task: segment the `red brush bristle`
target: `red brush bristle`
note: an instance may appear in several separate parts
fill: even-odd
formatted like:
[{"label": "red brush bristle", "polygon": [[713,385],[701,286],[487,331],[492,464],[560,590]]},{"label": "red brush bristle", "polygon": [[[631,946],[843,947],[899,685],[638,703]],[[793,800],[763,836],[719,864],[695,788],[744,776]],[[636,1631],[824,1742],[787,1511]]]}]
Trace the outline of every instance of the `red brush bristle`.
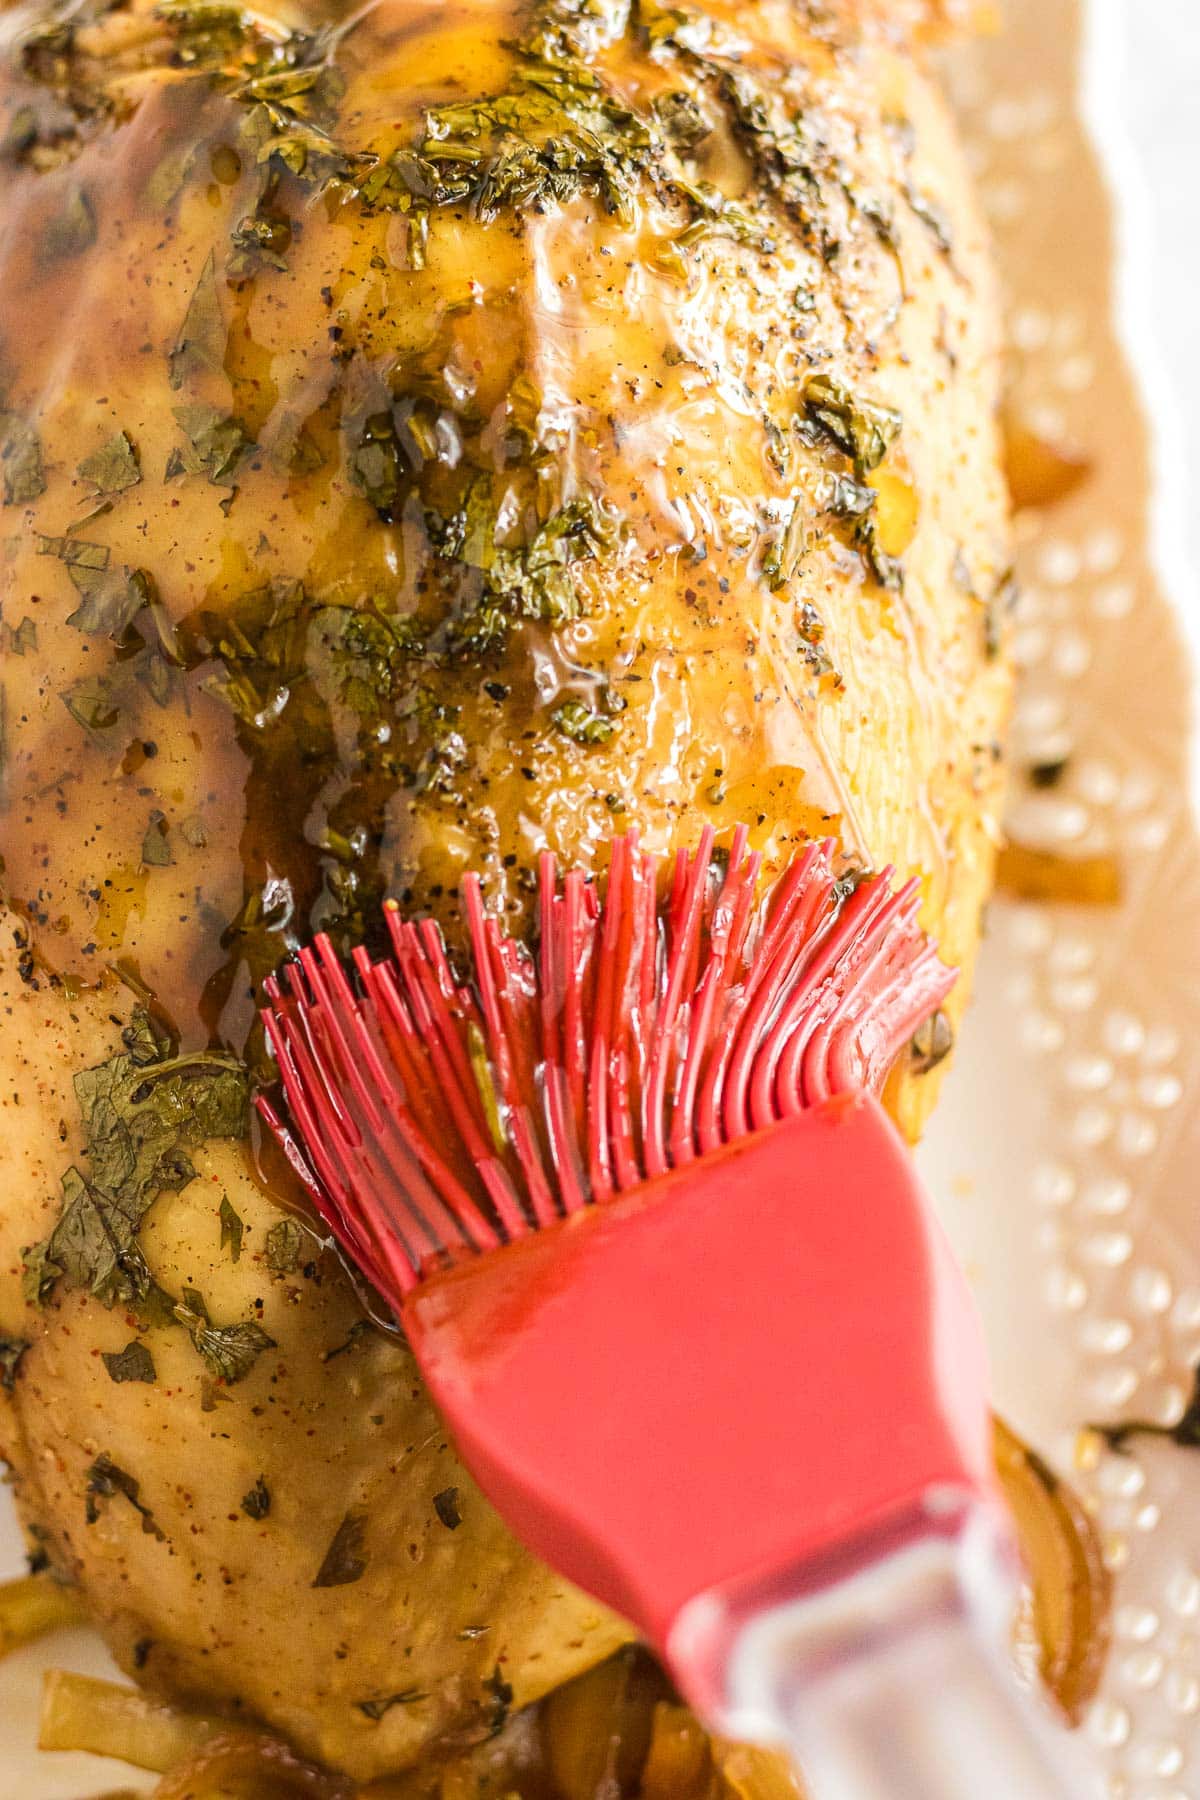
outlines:
[{"label": "red brush bristle", "polygon": [[258,1107],[336,1239],[382,1293],[397,1300],[434,1268],[477,1255],[842,1092],[880,1088],[898,1052],[949,991],[954,978],[918,925],[918,883],[893,891],[889,869],[847,890],[832,875],[833,843],[810,847],[760,896],[760,859],[739,827],[723,869],[713,860],[713,831],[706,829],[694,854],[678,853],[666,900],[658,905],[658,866],[632,832],[614,840],[604,901],[577,871],[560,881],[553,856],[540,858],[537,955],[504,934],[484,908],[478,877],[467,876],[462,892],[474,966],[470,986],[457,982],[436,925],[406,923],[393,903],[386,910],[393,955],[374,965],[363,949],[354,953],[355,986],[325,936],[267,984],[263,1022],[279,1069],[289,1120],[262,1097]]}]

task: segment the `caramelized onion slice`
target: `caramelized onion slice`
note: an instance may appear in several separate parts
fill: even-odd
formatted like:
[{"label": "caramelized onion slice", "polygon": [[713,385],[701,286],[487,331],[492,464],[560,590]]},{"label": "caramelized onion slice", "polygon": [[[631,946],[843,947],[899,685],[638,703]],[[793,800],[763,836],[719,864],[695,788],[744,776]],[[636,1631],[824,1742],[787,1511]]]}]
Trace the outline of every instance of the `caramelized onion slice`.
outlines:
[{"label": "caramelized onion slice", "polygon": [[77,1590],[62,1585],[45,1573],[0,1583],[0,1659],[21,1646],[53,1630],[85,1622],[87,1616]]},{"label": "caramelized onion slice", "polygon": [[713,1753],[722,1784],[721,1800],[803,1800],[806,1792],[790,1759],[779,1751],[759,1746],[713,1739]]},{"label": "caramelized onion slice", "polygon": [[548,1695],[541,1705],[541,1723],[548,1770],[554,1790],[565,1800],[593,1800],[602,1790],[629,1794],[635,1791],[651,1745],[656,1702],[669,1692],[665,1678],[648,1656],[631,1646]]},{"label": "caramelized onion slice", "polygon": [[1030,1634],[1041,1680],[1069,1722],[1076,1725],[1097,1687],[1107,1647],[1111,1586],[1094,1523],[1076,1495],[1032,1449],[1022,1443],[1002,1421],[995,1420],[995,1454],[998,1473],[1015,1521],[1029,1576],[1031,1597],[1027,1618],[1018,1629]]},{"label": "caramelized onion slice", "polygon": [[1034,901],[1087,905],[1116,905],[1121,900],[1121,879],[1119,866],[1114,858],[1106,855],[1071,856],[1011,841],[999,851],[996,872],[997,887],[1016,898]]},{"label": "caramelized onion slice", "polygon": [[1008,417],[1004,423],[1005,470],[1014,509],[1039,508],[1054,505],[1075,491],[1087,480],[1092,468],[1091,460],[1071,448],[1047,441],[1019,419]]},{"label": "caramelized onion slice", "polygon": [[233,1728],[210,1737],[196,1752],[170,1770],[155,1790],[154,1800],[241,1800],[336,1800],[354,1800],[358,1786],[342,1777],[332,1775],[302,1758],[277,1737]]},{"label": "caramelized onion slice", "polygon": [[37,1747],[44,1751],[84,1752],[114,1758],[138,1767],[161,1773],[195,1752],[207,1739],[224,1728],[221,1721],[181,1711],[134,1688],[60,1670],[50,1670],[45,1677]]}]

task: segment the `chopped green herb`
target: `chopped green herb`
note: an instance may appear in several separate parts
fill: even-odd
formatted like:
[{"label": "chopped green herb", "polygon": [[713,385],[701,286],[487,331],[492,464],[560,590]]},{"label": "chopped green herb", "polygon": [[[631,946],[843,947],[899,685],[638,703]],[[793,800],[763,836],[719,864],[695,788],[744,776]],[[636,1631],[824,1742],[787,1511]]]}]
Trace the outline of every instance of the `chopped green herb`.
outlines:
[{"label": "chopped green herb", "polygon": [[840,251],[840,231],[830,212],[831,195],[840,194],[847,198],[843,168],[828,148],[818,125],[804,110],[789,115],[780,93],[756,80],[747,69],[713,65],[718,88],[727,108],[732,130],[749,157],[760,184],[782,204],[825,263],[834,263]]},{"label": "chopped green herb", "polygon": [[145,1013],[135,1011],[133,1044],[97,1067],[77,1074],[73,1083],[84,1126],[88,1177],[73,1166],[63,1178],[63,1209],[47,1242],[25,1253],[27,1277],[39,1300],[45,1299],[59,1278],[100,1298],[107,1306],[119,1302],[135,1307],[148,1298],[154,1285],[135,1238],[142,1219],[159,1192],[184,1188],[196,1173],[186,1151],[211,1138],[240,1138],[245,1134],[248,1090],[244,1069],[229,1058],[208,1051],[172,1056]]},{"label": "chopped green herb", "polygon": [[50,1260],[47,1241],[22,1248],[22,1295],[28,1305],[40,1305],[62,1273],[61,1269]]},{"label": "chopped green herb", "polygon": [[[680,181],[675,184],[693,209],[693,220],[667,245],[667,250],[685,250],[698,243],[714,238],[728,238],[764,252],[774,250],[775,243],[763,220],[726,195],[714,184],[707,182],[685,183]],[[679,273],[668,254],[665,259],[660,252],[659,262],[668,272]]]},{"label": "chopped green herb", "polygon": [[220,1246],[222,1250],[229,1248],[231,1261],[236,1265],[240,1258],[244,1227],[244,1223],[232,1205],[227,1194],[223,1194],[219,1209],[220,1235]]},{"label": "chopped green herb", "polygon": [[37,499],[45,490],[46,483],[43,470],[41,446],[37,433],[17,413],[0,409],[0,467],[3,477],[3,504],[8,505],[26,505]]},{"label": "chopped green herb", "polygon": [[348,459],[351,478],[385,521],[390,521],[394,516],[409,469],[390,411],[370,415],[364,422],[359,440]]},{"label": "chopped green herb", "polygon": [[254,447],[241,422],[211,405],[196,403],[173,408],[175,418],[188,441],[188,449],[173,452],[166,471],[167,480],[181,473],[207,473],[213,485],[232,485],[232,478],[241,460]]},{"label": "chopped green herb", "polygon": [[139,1068],[148,1067],[166,1058],[170,1054],[171,1042],[169,1035],[159,1024],[151,1013],[142,1008],[137,1008],[130,1021],[121,1031],[121,1041],[132,1061]]},{"label": "chopped green herb", "polygon": [[631,222],[633,197],[639,177],[651,167],[661,150],[653,125],[606,92],[593,70],[572,57],[549,63],[529,39],[521,49],[509,89],[491,100],[451,104],[429,110],[416,164],[417,178],[425,191],[408,186],[409,197],[438,205],[470,203],[479,219],[488,221],[504,208],[543,211],[589,193],[625,223]]},{"label": "chopped green herb", "polygon": [[312,1584],[314,1588],[334,1587],[351,1584],[361,1578],[367,1567],[365,1544],[367,1517],[364,1513],[351,1511],[346,1514],[336,1530]]},{"label": "chopped green herb", "polygon": [[560,705],[551,715],[552,721],[558,731],[578,744],[592,746],[607,742],[616,731],[616,721],[602,714],[594,712],[582,701],[570,700]]},{"label": "chopped green herb", "polygon": [[191,297],[177,338],[168,358],[170,386],[178,390],[190,374],[200,371],[220,374],[224,363],[227,335],[218,294],[214,253],[210,252]]},{"label": "chopped green herb", "polygon": [[73,583],[82,594],[90,594],[102,584],[110,559],[110,552],[107,546],[65,536],[52,537],[38,534],[37,554],[52,556],[63,562]]},{"label": "chopped green herb", "polygon": [[172,858],[165,815],[159,810],[152,813],[143,838],[141,850],[141,862],[148,867],[170,866]]},{"label": "chopped green herb", "polygon": [[652,103],[654,117],[665,138],[679,150],[685,152],[692,150],[710,134],[712,128],[695,97],[685,90],[674,90],[655,97]]},{"label": "chopped green herb", "polygon": [[131,1382],[144,1383],[154,1383],[156,1379],[156,1369],[151,1353],[145,1344],[134,1338],[122,1351],[115,1353],[102,1353],[102,1360],[112,1380],[117,1383]]},{"label": "chopped green herb", "polygon": [[854,461],[856,475],[861,480],[881,463],[902,427],[901,415],[893,409],[856,397],[844,383],[826,373],[809,376],[803,392],[803,402],[808,416],[818,428]]},{"label": "chopped green herb", "polygon": [[269,267],[283,272],[287,270],[286,253],[292,241],[292,228],[287,221],[262,211],[244,216],[232,230],[231,239],[234,251],[228,272],[242,282],[259,269]]},{"label": "chopped green herb", "polygon": [[244,1321],[225,1326],[214,1326],[211,1322],[206,1303],[197,1290],[185,1287],[181,1301],[175,1307],[175,1319],[189,1330],[195,1346],[213,1375],[230,1387],[247,1377],[262,1351],[275,1347],[275,1342],[256,1321]]},{"label": "chopped green herb", "polygon": [[271,449],[271,458],[276,467],[294,475],[311,474],[325,466],[326,457],[308,426],[293,416],[289,415],[282,420]]},{"label": "chopped green herb", "polygon": [[762,557],[762,573],[772,591],[777,592],[793,579],[799,568],[805,551],[807,519],[805,508],[799,501],[794,501],[786,523],[779,540],[768,546]]},{"label": "chopped green herb", "polygon": [[877,522],[874,517],[866,517],[860,521],[854,534],[854,543],[861,552],[874,578],[881,587],[894,592],[902,592],[904,584],[904,569],[902,560],[883,551],[879,542]]},{"label": "chopped green herb", "polygon": [[264,1478],[261,1474],[253,1486],[241,1499],[240,1508],[249,1518],[259,1521],[267,1517],[271,1509],[271,1495]]},{"label": "chopped green herb", "polygon": [[156,165],[145,186],[145,200],[148,211],[160,216],[166,214],[181,191],[196,161],[197,146],[189,144],[183,147],[171,150]]},{"label": "chopped green herb", "polygon": [[859,521],[872,512],[877,504],[878,496],[874,488],[843,473],[836,473],[829,476],[820,493],[819,503],[823,511],[836,518]]},{"label": "chopped green herb", "polygon": [[79,463],[77,472],[82,479],[92,484],[100,493],[109,494],[119,493],[137,484],[142,478],[137,450],[126,432],[120,431],[92,455]]},{"label": "chopped green herb", "polygon": [[577,497],[551,516],[523,547],[501,547],[496,544],[497,518],[492,506],[489,483],[484,478],[473,485],[461,514],[454,521],[444,552],[484,573],[479,605],[464,620],[457,639],[459,649],[485,650],[502,644],[514,619],[529,618],[556,625],[578,618],[581,608],[573,567],[593,559],[613,540],[613,523],[591,496]]},{"label": "chopped green herb", "polygon": [[177,1301],[151,1277],[145,1292],[133,1304],[141,1329],[168,1328],[179,1323],[177,1316]]},{"label": "chopped green herb", "polygon": [[[121,643],[141,608],[158,605],[157,588],[145,570],[125,571],[122,577],[107,571],[107,553],[104,549],[105,565],[99,572],[72,564],[68,570],[83,595],[80,605],[68,617],[67,623],[87,634],[105,634]],[[95,551],[104,547],[92,546]]]},{"label": "chopped green herb", "polygon": [[274,1275],[285,1275],[293,1272],[300,1262],[304,1252],[304,1234],[300,1226],[289,1217],[272,1225],[267,1234],[265,1251],[268,1267]]},{"label": "chopped green herb", "polygon": [[253,29],[253,21],[239,6],[226,0],[160,0],[155,12],[175,33],[177,57],[184,65],[205,64],[230,58],[241,48]]},{"label": "chopped green herb", "polygon": [[85,1520],[90,1525],[96,1523],[100,1516],[100,1501],[122,1495],[141,1517],[143,1533],[154,1536],[159,1542],[167,1542],[166,1535],[157,1524],[151,1510],[140,1501],[140,1483],[112,1461],[106,1453],[102,1453],[90,1467],[86,1489]]},{"label": "chopped green herb", "polygon": [[6,654],[22,656],[37,649],[37,632],[36,623],[27,615],[15,629],[10,627],[0,618],[0,646]]},{"label": "chopped green herb", "polygon": [[10,1392],[14,1390],[17,1375],[20,1363],[29,1346],[26,1340],[0,1335],[0,1389]]},{"label": "chopped green herb", "polygon": [[120,716],[120,706],[116,701],[110,684],[103,677],[87,677],[62,692],[61,697],[68,710],[81,726],[98,735],[102,735],[116,724]]},{"label": "chopped green herb", "polygon": [[[339,70],[324,59],[297,67],[284,67],[255,74],[234,90],[233,98],[249,108],[240,136],[242,148],[261,166],[274,165],[309,183],[329,177],[348,177],[350,160],[329,135],[345,83]],[[305,40],[298,36],[292,40],[294,48],[305,55]],[[309,51],[320,46],[320,39],[308,39]]]}]

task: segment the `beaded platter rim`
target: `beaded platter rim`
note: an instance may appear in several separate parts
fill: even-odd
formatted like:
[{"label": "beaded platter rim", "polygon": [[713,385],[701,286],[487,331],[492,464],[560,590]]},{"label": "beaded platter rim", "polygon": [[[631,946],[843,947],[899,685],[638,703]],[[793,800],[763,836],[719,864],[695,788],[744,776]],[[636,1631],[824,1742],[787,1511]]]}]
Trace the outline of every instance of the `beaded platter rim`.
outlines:
[{"label": "beaded platter rim", "polygon": [[[1200,844],[1189,799],[1187,718],[1195,691],[1181,640],[1190,574],[1168,535],[1178,501],[1155,490],[1144,423],[1153,416],[1159,468],[1172,466],[1166,385],[1149,366],[1126,275],[1141,262],[1130,234],[1138,174],[1110,130],[1119,71],[1115,12],[1110,0],[1005,0],[1005,34],[946,54],[946,75],[997,245],[1010,336],[1013,403],[1033,431],[1092,460],[1092,477],[1062,505],[1019,518],[1017,654],[1023,676],[1014,729],[1014,767],[1067,763],[1062,781],[1047,792],[1016,780],[1009,823],[1014,836],[1059,853],[1110,856],[1122,870],[1121,904],[1093,910],[995,899],[971,1019],[920,1159],[984,1306],[1000,1410],[1073,1482],[1096,1517],[1115,1584],[1114,1641],[1102,1685],[1080,1731],[1107,1800],[1200,1800],[1200,1460],[1166,1442],[1136,1439],[1120,1457],[1085,1427],[1134,1415],[1171,1424],[1183,1410],[1200,1352],[1200,1244],[1191,1197],[1200,1156],[1200,965],[1200,957]],[[109,1676],[115,1672],[95,1634],[76,1630],[13,1656],[0,1689],[0,1773],[27,1800],[67,1800],[113,1786],[119,1771],[96,1758],[36,1756],[33,1729],[42,1668],[57,1665]],[[0,1573],[23,1565],[16,1527],[0,1494]],[[156,1778],[119,1770],[120,1786],[148,1793]],[[1193,792],[1200,798],[1200,736],[1191,742]],[[1057,224],[1068,205],[1073,223],[1064,255]],[[1200,606],[1189,615],[1200,650]]]},{"label": "beaded platter rim", "polygon": [[[1010,411],[1041,440],[1068,447],[1091,471],[1074,495],[1018,517],[1018,686],[1007,829],[1015,841],[1061,856],[1110,858],[1120,877],[1118,905],[1086,907],[995,897],[969,1026],[920,1159],[985,1310],[999,1410],[1073,1483],[1096,1519],[1114,1584],[1113,1648],[1080,1734],[1105,1800],[1200,1800],[1200,1467],[1196,1451],[1144,1436],[1113,1452],[1090,1426],[1137,1418],[1173,1426],[1185,1411],[1200,1356],[1200,1244],[1193,1197],[1200,1158],[1200,740],[1191,734],[1200,605],[1182,545],[1183,495],[1174,488],[1182,439],[1164,374],[1155,367],[1142,285],[1152,264],[1139,240],[1140,170],[1119,136],[1120,18],[1109,0],[1006,0],[1004,34],[949,53],[945,71],[996,245],[1010,345]],[[1061,766],[1061,778],[1040,787],[1026,772]]]}]

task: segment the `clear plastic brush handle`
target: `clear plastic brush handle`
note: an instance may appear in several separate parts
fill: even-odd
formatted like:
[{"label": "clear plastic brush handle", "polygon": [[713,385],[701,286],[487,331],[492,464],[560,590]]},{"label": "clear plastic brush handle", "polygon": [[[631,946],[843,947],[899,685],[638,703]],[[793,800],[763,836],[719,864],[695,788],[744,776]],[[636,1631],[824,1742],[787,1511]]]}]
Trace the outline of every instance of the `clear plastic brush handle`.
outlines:
[{"label": "clear plastic brush handle", "polygon": [[1006,1540],[988,1510],[980,1508],[965,1530],[913,1538],[839,1581],[814,1589],[811,1568],[757,1592],[749,1612],[701,1599],[683,1613],[670,1642],[677,1678],[730,1735],[788,1746],[815,1800],[1086,1800],[1098,1791],[1081,1753],[1038,1695],[1021,1687],[1011,1661],[1010,1638],[1017,1588]]}]

